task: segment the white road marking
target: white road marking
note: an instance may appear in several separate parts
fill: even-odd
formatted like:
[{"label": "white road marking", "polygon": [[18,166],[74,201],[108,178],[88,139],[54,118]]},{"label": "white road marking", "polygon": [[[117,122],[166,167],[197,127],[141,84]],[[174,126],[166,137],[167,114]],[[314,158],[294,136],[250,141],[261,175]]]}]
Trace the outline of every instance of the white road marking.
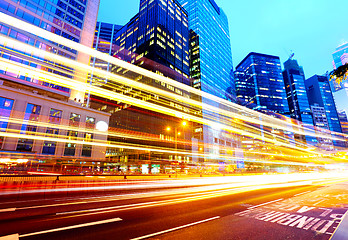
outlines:
[{"label": "white road marking", "polygon": [[279,199],[272,201],[261,204],[254,206],[248,208],[248,209],[252,209],[262,206],[272,203],[277,202],[283,200],[283,198],[282,198],[280,199]]},{"label": "white road marking", "polygon": [[200,224],[206,222],[221,218],[219,217],[221,216],[216,216],[218,217],[215,217],[200,221],[185,225],[173,228],[166,230],[151,234],[135,238],[131,239],[132,240],[139,240],[144,239],[155,236],[170,232],[174,231],[188,227]]},{"label": "white road marking", "polygon": [[16,208],[8,208],[6,209],[0,209],[0,213],[5,212],[12,212],[16,211]]},{"label": "white road marking", "polygon": [[342,220],[337,227],[334,232],[330,240],[342,240],[347,239],[348,233],[348,211],[346,211]]},{"label": "white road marking", "polygon": [[308,191],[294,195],[295,196],[303,195],[312,191]]},{"label": "white road marking", "polygon": [[11,234],[13,235],[4,236],[0,237],[0,240],[19,240],[19,234]]},{"label": "white road marking", "polygon": [[37,235],[54,232],[68,230],[78,228],[86,227],[95,225],[99,225],[109,223],[121,221],[123,220],[120,218],[114,218],[112,219],[104,220],[100,221],[87,223],[81,224],[65,227],[53,229],[42,231],[31,233],[27,234],[19,235],[19,237],[25,237]]}]

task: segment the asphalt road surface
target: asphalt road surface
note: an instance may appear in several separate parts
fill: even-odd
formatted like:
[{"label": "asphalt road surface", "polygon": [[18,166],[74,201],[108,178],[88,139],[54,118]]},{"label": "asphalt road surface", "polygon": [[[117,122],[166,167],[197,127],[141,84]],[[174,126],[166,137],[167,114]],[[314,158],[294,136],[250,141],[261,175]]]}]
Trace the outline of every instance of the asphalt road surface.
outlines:
[{"label": "asphalt road surface", "polygon": [[310,180],[309,178],[292,180],[263,182],[261,176],[250,181],[234,181],[222,183],[207,184],[203,186],[190,186],[187,182],[184,186],[171,189],[161,188],[138,192],[117,193],[105,195],[92,195],[88,196],[76,194],[70,198],[64,197],[41,198],[26,200],[4,201],[0,202],[0,240],[21,239],[29,240],[34,239],[88,239],[92,240],[107,239],[209,239],[268,239],[330,239],[342,221],[348,209],[348,177],[327,178]]}]

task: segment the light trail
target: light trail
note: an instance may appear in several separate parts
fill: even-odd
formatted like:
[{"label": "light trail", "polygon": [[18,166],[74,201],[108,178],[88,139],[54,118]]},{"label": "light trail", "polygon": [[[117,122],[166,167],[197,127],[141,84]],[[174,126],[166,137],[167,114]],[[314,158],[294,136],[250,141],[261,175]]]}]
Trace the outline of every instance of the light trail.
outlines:
[{"label": "light trail", "polygon": [[[115,81],[118,83],[126,85],[126,86],[135,87],[143,91],[149,92],[170,98],[170,99],[189,104],[192,106],[198,107],[201,109],[208,110],[212,112],[217,113],[226,117],[231,117],[248,122],[279,129],[289,131],[303,135],[306,130],[306,135],[323,138],[323,134],[317,134],[315,130],[307,128],[297,125],[293,125],[295,129],[288,125],[290,124],[282,122],[285,125],[277,125],[272,122],[262,121],[256,118],[253,118],[238,114],[215,107],[207,104],[203,102],[193,100],[189,98],[185,97],[144,84],[125,77],[120,76],[100,69],[94,68],[88,65],[80,63],[70,59],[65,58],[60,56],[31,46],[5,36],[0,36],[0,41],[8,44],[12,44],[16,46],[20,49],[26,49],[27,52],[40,56],[42,56],[53,61],[56,61],[62,64],[67,64],[73,66],[77,69],[83,70],[94,75],[99,75],[106,78],[110,81]],[[333,138],[330,136],[324,136],[332,140],[342,140],[337,138]],[[329,132],[325,129],[320,129],[320,131]],[[276,120],[273,117],[272,120]],[[255,112],[252,113],[256,114]]]},{"label": "light trail", "polygon": [[[290,134],[297,134],[340,141],[345,141],[346,135],[316,128],[311,129],[288,120],[284,121],[252,110],[219,98],[131,64],[64,38],[0,12],[0,21],[11,26],[30,32],[51,41],[58,43],[115,65],[142,76],[148,77],[153,80],[168,84],[182,90],[203,98],[203,101],[199,101],[151,86],[140,82],[137,78],[133,79],[98,69],[31,46],[5,36],[0,35],[0,40],[5,46],[17,48],[20,52],[24,52],[34,56],[30,56],[10,50],[11,54],[23,56],[23,58],[39,61],[35,56],[56,62],[48,68],[72,75],[72,70],[64,67],[64,65],[74,66],[76,73],[72,79],[5,59],[0,60],[0,69],[25,76],[29,76],[40,81],[56,84],[67,88],[89,93],[101,97],[146,109],[166,115],[184,119],[226,131],[231,134],[249,138],[253,145],[257,147],[257,144],[269,145],[284,147],[280,152],[287,150],[295,154],[302,153],[308,158],[300,160],[322,164],[324,160],[319,160],[319,156],[329,156],[308,147],[308,145],[297,140]],[[67,142],[80,144],[132,150],[147,151],[205,157],[209,159],[234,161],[239,159],[235,157],[230,157],[222,154],[212,155],[203,153],[173,150],[151,146],[127,145],[115,142],[111,144],[101,141],[85,142],[81,137],[70,141],[67,136],[56,137],[46,134],[35,133],[35,136],[25,135],[28,139],[45,140],[55,142]],[[110,90],[88,84],[83,76],[89,73],[94,76],[108,79]],[[107,133],[93,132],[94,133],[106,136],[130,138],[158,142],[158,139],[150,137],[116,133],[111,131]],[[264,156],[288,157],[292,154],[287,155],[282,153],[266,153],[251,151],[247,154],[257,154]],[[187,107],[187,112],[174,109],[170,104],[170,100],[181,105]],[[270,163],[283,164],[279,162],[245,158],[246,162]],[[8,135],[1,134],[12,139],[19,138],[15,131],[9,130]],[[162,98],[154,99],[146,99],[145,95],[151,93]],[[1,120],[20,124],[18,119],[10,118]],[[59,126],[55,125],[50,128],[73,129],[67,126]],[[347,162],[346,157],[338,157],[334,159]],[[85,127],[76,131],[92,132]],[[205,149],[213,149],[212,145],[205,144]],[[179,144],[188,144],[189,142],[179,140]],[[204,119],[200,112],[203,108],[205,112]],[[140,90],[139,95],[133,95],[136,90]],[[221,104],[222,108],[215,107],[216,103]],[[57,68],[56,63],[64,64]],[[212,105],[205,103],[212,100]],[[49,66],[50,62],[42,61]],[[25,124],[36,125],[31,122]],[[295,163],[288,160],[289,164]],[[94,81],[99,81],[97,77]]]},{"label": "light trail", "polygon": [[29,66],[18,63],[14,63],[9,60],[5,59],[0,59],[0,69],[5,71],[16,72],[20,71],[23,74],[27,74],[42,81],[46,81],[66,87],[83,91],[89,90],[92,94],[110,99],[120,101],[134,105],[158,112],[163,114],[181,118],[196,122],[202,124],[221,129],[244,136],[250,137],[256,139],[267,142],[284,146],[290,148],[305,152],[311,152],[310,150],[304,149],[295,145],[290,144],[281,142],[271,138],[267,138],[261,135],[256,134],[240,129],[222,124],[209,120],[199,117],[184,113],[171,109],[130,97],[107,90],[103,89],[84,83],[79,82],[75,80],[56,75],[52,73],[48,73],[43,70],[39,70]]}]

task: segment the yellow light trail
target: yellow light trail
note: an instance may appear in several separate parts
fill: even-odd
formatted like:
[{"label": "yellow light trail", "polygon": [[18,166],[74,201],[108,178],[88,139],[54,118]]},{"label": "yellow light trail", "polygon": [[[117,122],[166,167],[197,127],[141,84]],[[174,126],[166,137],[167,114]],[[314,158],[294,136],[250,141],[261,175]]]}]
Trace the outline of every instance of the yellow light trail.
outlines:
[{"label": "yellow light trail", "polygon": [[0,59],[0,69],[14,73],[31,76],[42,81],[53,83],[70,88],[84,91],[88,90],[95,95],[123,102],[157,112],[168,115],[185,119],[210,126],[232,132],[237,134],[280,145],[301,151],[310,152],[309,150],[285,143],[256,134],[245,131],[237,128],[212,121],[178,111],[151,103],[130,97],[107,90],[103,89],[84,83],[47,72],[43,70],[34,68],[30,66],[12,62],[7,59]]},{"label": "yellow light trail", "polygon": [[[295,129],[286,125],[282,126],[245,116],[231,113],[231,112],[207,104],[166,91],[123,77],[100,69],[94,68],[88,65],[80,63],[70,59],[39,49],[10,38],[6,36],[0,36],[0,42],[1,42],[15,46],[19,49],[25,49],[26,52],[58,62],[62,64],[73,66],[77,69],[83,70],[94,75],[100,74],[103,77],[115,82],[123,84],[127,86],[134,87],[154,94],[161,95],[167,97],[176,101],[183,102],[199,108],[223,115],[227,117],[234,118],[247,122],[284,130],[303,135],[305,134],[309,136],[315,137],[319,137],[323,138],[323,135],[317,133],[313,129],[303,128],[297,125]],[[329,135],[324,137],[333,140],[341,140],[343,139],[334,138]],[[329,130],[323,129],[320,130],[327,132]],[[284,141],[289,140],[287,139],[283,139]],[[249,128],[252,126],[248,126]]]},{"label": "yellow light trail", "polygon": [[[273,122],[271,127],[277,127],[274,123],[275,122],[281,125],[280,129],[284,129],[284,121],[252,110],[239,105],[217,97],[213,95],[206,93],[176,81],[131,64],[103,53],[80,44],[74,42],[65,38],[61,37],[42,29],[2,13],[0,13],[0,21],[25,31],[29,29],[31,33],[39,36],[43,36],[44,38],[64,45],[85,53],[89,55],[105,61],[127,69],[131,71],[171,85],[177,87],[186,91],[211,100],[238,110],[253,115],[257,114],[258,118],[267,119]],[[312,131],[312,129],[302,127],[292,123],[289,124],[293,127],[302,129],[306,131]],[[266,125],[267,122],[261,120],[261,125]],[[103,72],[106,77],[111,73]],[[252,118],[251,123],[259,120]],[[346,136],[339,133],[334,133],[337,135]],[[176,98],[181,97],[175,94]],[[186,97],[184,101],[188,101]],[[303,132],[299,132],[299,134],[303,134]],[[146,85],[147,89],[150,86]],[[218,112],[222,111],[219,108]],[[200,107],[202,104],[200,101]],[[294,131],[293,129],[288,131]]]}]

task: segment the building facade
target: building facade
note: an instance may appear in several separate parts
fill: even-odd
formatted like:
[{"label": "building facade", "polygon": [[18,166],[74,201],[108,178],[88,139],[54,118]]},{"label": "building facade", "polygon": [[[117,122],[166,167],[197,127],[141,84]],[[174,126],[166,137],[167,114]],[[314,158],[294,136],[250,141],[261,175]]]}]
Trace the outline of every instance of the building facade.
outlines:
[{"label": "building facade", "polygon": [[[324,107],[319,106],[319,104],[315,104],[311,106],[310,105],[312,115],[313,117],[313,122],[315,126],[321,129],[325,129],[329,130],[329,125],[328,120],[326,115],[326,111]],[[321,137],[317,138],[318,144],[318,146],[326,150],[332,150],[333,148],[333,141],[327,138],[319,138]],[[319,133],[324,136],[325,135],[329,137],[330,137],[331,134],[329,133],[324,133],[324,131],[320,130]]]},{"label": "building facade", "polygon": [[[0,137],[1,141],[0,150],[0,154],[10,156],[16,156],[16,154],[21,153],[20,157],[27,157],[33,159],[54,160],[52,161],[63,160],[67,162],[74,159],[83,159],[86,161],[104,161],[105,157],[107,140],[107,135],[97,130],[101,124],[108,126],[110,114],[83,107],[77,104],[72,104],[67,101],[67,97],[62,97],[58,90],[52,89],[46,89],[38,88],[34,85],[25,87],[19,83],[15,85],[3,80],[0,86],[0,107],[1,115],[6,118],[0,122],[1,126],[1,131],[4,135]],[[105,144],[105,146],[91,145],[88,143],[94,141]],[[22,137],[7,135],[7,134],[19,132]],[[47,93],[52,97],[46,97]],[[30,136],[36,136],[32,140]],[[53,141],[59,139],[64,141]],[[28,121],[32,122],[30,125]]]},{"label": "building facade", "polygon": [[[99,51],[113,56],[116,50],[116,43],[115,38],[117,31],[118,31],[123,27],[119,25],[102,22],[97,22],[95,32],[93,44],[93,48]],[[106,71],[111,71],[111,64],[107,62],[101,60],[94,57],[92,57],[90,63],[93,67],[105,70]]]},{"label": "building facade", "polygon": [[338,69],[337,68],[348,63],[348,43],[345,43],[337,47],[333,54],[332,53],[333,59],[333,65],[334,69]]},{"label": "building facade", "polygon": [[[223,10],[217,4],[214,0],[204,0],[200,1],[190,0],[177,0],[188,13],[189,26],[190,30],[190,48],[191,61],[190,72],[193,87],[202,91],[230,101],[235,98],[230,94],[234,94],[233,83],[233,74],[231,75],[233,68],[228,19]],[[214,129],[208,126],[199,124],[195,124],[193,128],[193,136],[206,144],[210,144],[213,147],[207,151],[213,156],[217,156],[222,153],[226,143],[230,143],[235,146],[233,135],[224,131],[218,129]],[[221,107],[216,103],[203,98],[201,102],[214,105],[216,107]],[[209,118],[209,113],[202,109],[202,118]]]},{"label": "building facade", "polygon": [[[89,47],[92,47],[97,16],[99,8],[99,0],[90,0],[86,1],[74,0],[67,1],[57,0],[25,0],[17,1],[1,0],[0,3],[1,12],[29,23],[58,35]],[[73,59],[85,64],[89,64],[90,57],[83,53],[80,53],[73,49],[67,47],[39,37],[28,32],[21,31],[5,24],[0,24],[0,33],[29,44],[37,48],[57,54],[68,58]],[[70,99],[83,103],[85,97],[85,93],[77,90],[71,90],[60,86],[38,81],[29,77],[18,75],[17,78],[26,81],[61,90],[70,94]],[[71,69],[71,66],[55,65],[54,64],[49,66],[45,63],[37,64],[32,63],[31,66],[40,69],[54,68],[53,70],[71,78],[75,78],[74,74],[70,74],[63,73],[62,69]],[[9,59],[13,61],[26,62],[26,60],[20,60],[12,53],[6,49],[2,49],[0,52],[1,57]],[[79,74],[85,82],[87,79],[87,75],[83,73]],[[29,56],[27,53],[27,58],[33,57],[38,58],[38,56]],[[1,74],[8,75],[5,71],[1,71]]]},{"label": "building facade", "polygon": [[[40,161],[51,161],[54,165],[59,161],[73,162],[88,161],[105,161],[107,133],[101,133],[98,129],[101,124],[105,127],[103,131],[107,131],[110,114],[83,107],[85,92],[78,89],[71,89],[37,79],[28,75],[21,75],[21,71],[4,70],[0,71],[0,102],[1,111],[7,119],[1,121],[1,155],[11,157],[21,156]],[[14,1],[0,0],[1,12],[60,36],[89,47],[92,47],[99,5],[99,0],[72,0],[68,1],[54,0],[28,0]],[[27,52],[23,49],[18,49],[14,46],[11,50],[5,46],[0,52],[0,57],[14,63],[21,64],[29,68],[39,71],[45,71],[51,74],[80,81],[85,83],[88,75],[83,71],[78,72],[72,66],[56,63],[37,54]],[[17,40],[30,46],[85,64],[89,64],[90,59],[88,55],[47,39],[43,36],[37,36],[1,22],[0,27],[1,34]],[[20,136],[10,135],[17,131]]]},{"label": "building facade", "polygon": [[[309,128],[313,127],[313,119],[310,108],[306,89],[305,84],[305,77],[304,73],[303,68],[299,66],[297,61],[292,59],[288,59],[284,64],[283,76],[288,103],[289,107],[290,117],[299,121],[302,122],[304,127]],[[312,144],[316,144],[316,139],[312,137],[309,137],[305,132],[300,138],[308,143]]]},{"label": "building facade", "polygon": [[225,99],[227,90],[233,86],[233,75],[230,74],[233,68],[231,46],[228,21],[227,17],[222,9],[218,6],[214,0],[204,0],[200,1],[192,0],[177,0],[188,13],[189,28],[192,30],[191,35],[191,39],[196,43],[192,46],[195,48],[191,53],[191,58],[195,59],[196,63],[199,63],[199,69],[195,65],[191,65],[191,76],[193,79],[193,87],[200,89],[203,91]]},{"label": "building facade", "polygon": [[[321,107],[325,108],[326,115],[329,127],[329,130],[335,132],[342,133],[342,130],[338,115],[337,109],[331,89],[328,78],[324,76],[315,75],[305,81],[306,88],[310,105],[313,106],[316,104]],[[335,146],[341,146],[341,143],[333,141]]]},{"label": "building facade", "polygon": [[335,52],[332,55],[334,60],[333,63],[333,68],[335,69],[331,74],[330,79],[330,83],[333,94],[336,103],[337,111],[343,111],[348,112],[348,108],[347,104],[348,98],[348,61],[348,42],[337,47]]},{"label": "building facade", "polygon": [[238,65],[235,72],[236,90],[237,97],[242,104],[254,110],[265,112],[269,111],[288,116],[289,114],[289,109],[280,63],[280,57],[251,52]]},{"label": "building facade", "polygon": [[[116,43],[120,48],[115,52],[116,56],[139,66],[142,61],[142,57],[154,61],[155,63],[141,66],[143,67],[174,79],[185,84],[190,85],[188,78],[190,73],[189,64],[189,38],[188,17],[187,13],[176,0],[141,0],[138,14],[132,18],[129,22],[116,33]],[[162,66],[170,68],[173,72],[162,70]],[[128,55],[129,52],[133,53]],[[123,50],[126,50],[124,54]]]},{"label": "building facade", "polygon": [[339,119],[341,124],[342,130],[343,133],[348,134],[348,120],[347,113],[344,111],[339,111],[338,114]]}]

